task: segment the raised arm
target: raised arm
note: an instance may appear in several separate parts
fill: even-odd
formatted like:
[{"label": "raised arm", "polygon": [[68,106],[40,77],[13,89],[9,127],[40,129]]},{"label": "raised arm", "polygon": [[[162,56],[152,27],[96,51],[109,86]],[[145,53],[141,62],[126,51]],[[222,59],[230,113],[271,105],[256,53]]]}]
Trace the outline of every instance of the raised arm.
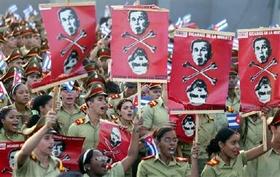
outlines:
[{"label": "raised arm", "polygon": [[56,122],[57,117],[55,112],[49,112],[46,117],[46,121],[45,125],[41,128],[26,141],[23,145],[21,149],[18,153],[16,164],[17,164],[17,168],[20,168],[24,163],[26,159],[30,156],[32,152],[36,147],[39,143],[40,141],[43,137],[48,131]]},{"label": "raised arm", "polygon": [[198,162],[199,151],[199,147],[197,143],[193,142],[193,144],[191,152],[192,156],[191,154],[191,161],[192,165],[191,170],[191,175],[186,177],[199,177]]}]

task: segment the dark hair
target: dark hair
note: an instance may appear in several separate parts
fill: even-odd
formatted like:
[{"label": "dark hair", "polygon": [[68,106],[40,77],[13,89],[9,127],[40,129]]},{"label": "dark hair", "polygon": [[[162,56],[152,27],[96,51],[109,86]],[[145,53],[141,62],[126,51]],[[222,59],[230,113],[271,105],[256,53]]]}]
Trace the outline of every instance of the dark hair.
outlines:
[{"label": "dark hair", "polygon": [[192,40],[191,47],[191,51],[193,51],[193,47],[195,43],[201,42],[205,42],[206,44],[206,46],[208,50],[207,49],[208,52],[206,58],[209,59],[212,57],[212,49],[211,44],[206,40],[202,39],[198,39],[193,41]]},{"label": "dark hair", "polygon": [[271,87],[270,81],[268,77],[267,76],[263,76],[255,88],[255,91],[258,91],[261,87],[261,86],[265,85],[269,85]]},{"label": "dark hair", "polygon": [[86,168],[85,170],[85,165],[88,164],[90,164],[91,159],[93,155],[93,153],[95,149],[89,149],[87,150],[80,155],[78,162],[79,168],[81,173],[83,174],[87,173]]},{"label": "dark hair", "polygon": [[41,96],[37,96],[34,100],[32,108],[32,115],[30,119],[27,123],[27,128],[29,128],[33,126],[39,121],[40,117],[40,107],[44,107],[52,98],[52,96],[48,95],[39,95]]},{"label": "dark hair", "polygon": [[83,176],[80,172],[76,171],[71,171],[63,173],[62,173],[57,176],[58,177],[82,177]]},{"label": "dark hair", "polygon": [[0,129],[4,127],[3,126],[2,120],[4,120],[7,114],[12,110],[14,109],[11,107],[5,106],[7,107],[3,107],[0,111]]},{"label": "dark hair", "polygon": [[219,146],[219,142],[225,143],[232,135],[238,133],[232,129],[228,128],[229,127],[225,127],[221,129],[220,129],[216,135],[214,139],[211,140],[209,144],[208,144],[206,148],[206,152],[208,153],[209,159],[213,153],[217,153],[221,151],[221,150]]},{"label": "dark hair", "polygon": [[187,90],[187,92],[192,92],[195,88],[199,87],[200,88],[206,89],[204,90],[208,93],[207,87],[205,82],[203,80],[199,79],[195,80],[192,84]]},{"label": "dark hair", "polygon": [[256,38],[253,43],[253,48],[255,51],[255,43],[258,41],[264,40],[268,48],[268,58],[271,54],[272,50],[270,43],[270,42],[267,38],[263,37],[258,37],[260,38]]},{"label": "dark hair", "polygon": [[166,133],[175,130],[171,127],[163,127],[158,129],[154,132],[153,137],[159,142],[161,139]]},{"label": "dark hair", "polygon": [[108,81],[105,83],[106,93],[109,94],[113,94],[111,93],[115,94],[119,94],[120,92],[120,90],[119,85],[112,81]]},{"label": "dark hair", "polygon": [[120,111],[122,106],[125,102],[131,102],[133,104],[132,100],[128,99],[125,98],[125,99],[120,100],[116,107],[117,108],[115,109]]}]

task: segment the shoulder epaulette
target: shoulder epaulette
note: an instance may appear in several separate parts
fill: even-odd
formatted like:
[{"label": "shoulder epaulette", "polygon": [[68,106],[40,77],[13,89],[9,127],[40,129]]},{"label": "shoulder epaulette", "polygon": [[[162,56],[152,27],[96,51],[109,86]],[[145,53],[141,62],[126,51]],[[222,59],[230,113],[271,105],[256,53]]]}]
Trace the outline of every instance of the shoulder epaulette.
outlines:
[{"label": "shoulder epaulette", "polygon": [[176,157],[176,161],[179,162],[189,162],[188,158],[180,157]]},{"label": "shoulder epaulette", "polygon": [[62,162],[63,161],[57,160],[57,168],[58,168],[60,172],[65,172],[65,169]]},{"label": "shoulder epaulette", "polygon": [[148,160],[156,157],[154,156],[156,155],[150,155],[152,156],[147,156],[142,158],[142,160]]},{"label": "shoulder epaulette", "polygon": [[152,102],[151,100],[148,104],[151,106],[149,107],[153,107],[157,105],[158,103],[158,102],[154,100]]},{"label": "shoulder epaulette", "polygon": [[85,122],[85,118],[80,118],[76,120],[75,119],[75,123],[78,125],[84,124]]},{"label": "shoulder epaulette", "polygon": [[36,155],[32,152],[30,156],[31,160],[32,160],[36,162],[37,160],[37,159]]},{"label": "shoulder epaulette", "polygon": [[116,99],[122,97],[118,94],[115,94],[111,96],[112,99]]},{"label": "shoulder epaulette", "polygon": [[215,166],[219,164],[219,160],[218,160],[214,158],[212,159],[211,160],[207,162],[207,165],[211,166]]}]

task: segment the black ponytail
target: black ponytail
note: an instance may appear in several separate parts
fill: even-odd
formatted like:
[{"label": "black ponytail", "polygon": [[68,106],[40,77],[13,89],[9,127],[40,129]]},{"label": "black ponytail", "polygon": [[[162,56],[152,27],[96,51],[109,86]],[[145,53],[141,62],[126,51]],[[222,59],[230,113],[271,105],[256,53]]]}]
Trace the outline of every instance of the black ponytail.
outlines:
[{"label": "black ponytail", "polygon": [[221,150],[219,146],[219,142],[225,143],[232,135],[237,133],[237,132],[229,128],[225,127],[225,128],[220,129],[215,138],[211,140],[209,144],[206,148],[206,152],[208,153],[209,159],[210,159],[213,153],[216,154],[220,152]]}]

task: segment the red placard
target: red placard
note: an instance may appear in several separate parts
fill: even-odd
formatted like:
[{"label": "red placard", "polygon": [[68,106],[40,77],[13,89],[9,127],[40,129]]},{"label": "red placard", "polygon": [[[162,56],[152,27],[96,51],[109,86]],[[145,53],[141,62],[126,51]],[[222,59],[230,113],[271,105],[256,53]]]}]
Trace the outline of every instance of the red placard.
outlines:
[{"label": "red placard", "polygon": [[119,127],[118,125],[111,122],[105,121],[101,121],[100,123],[99,138],[99,142],[97,148],[110,158],[112,158],[113,162],[121,161],[121,160],[127,156],[128,149],[130,142],[131,135],[128,131],[124,129]]},{"label": "red placard", "polygon": [[175,127],[176,133],[176,134],[178,138],[181,142],[188,143],[192,143],[193,140],[195,136],[195,125],[196,127],[195,120],[195,115],[188,115],[185,114],[181,115],[170,115],[170,121],[175,122],[176,124],[176,129]]},{"label": "red placard", "polygon": [[24,142],[1,142],[0,145],[0,162],[1,160],[0,167],[0,176],[3,177],[11,177],[12,175],[12,168],[14,167],[15,163],[15,155],[18,150],[20,150],[20,149]]},{"label": "red placard", "polygon": [[80,75],[86,74],[86,73],[83,67],[83,61],[93,47],[96,40],[95,30],[96,24],[95,7],[93,3],[83,3],[79,2],[79,3],[51,4],[40,4],[40,10],[44,24],[45,29],[47,33],[48,43],[50,48],[51,58],[51,75],[44,78],[41,83],[34,84],[33,88],[39,87],[46,84],[55,83],[64,80],[69,80]]},{"label": "red placard", "polygon": [[168,44],[168,10],[159,8],[154,6],[113,6],[112,9],[112,40],[111,44],[112,66],[112,77],[115,79],[123,79],[141,81],[146,82],[144,81],[150,80],[156,82],[166,82],[167,78],[167,64],[168,52],[167,48]]},{"label": "red placard", "polygon": [[280,102],[279,79],[279,65],[280,47],[279,43],[280,37],[280,29],[253,29],[249,30],[238,30],[239,46],[239,51],[238,55],[239,59],[239,71],[241,95],[241,110],[244,112],[259,110],[264,106],[277,107]]},{"label": "red placard", "polygon": [[61,160],[63,164],[67,171],[70,170],[79,170],[78,161],[81,153],[84,140],[84,138],[80,137],[71,137],[59,135],[55,135],[57,136],[54,136],[55,141],[52,152],[54,156],[55,156]]},{"label": "red placard", "polygon": [[233,33],[218,32],[214,31],[190,29],[180,29],[176,31],[174,42],[174,50],[172,62],[172,69],[168,92],[169,94],[169,99],[173,101],[184,105],[186,110],[224,110],[228,89],[229,72],[230,68],[231,54],[233,35]]}]

